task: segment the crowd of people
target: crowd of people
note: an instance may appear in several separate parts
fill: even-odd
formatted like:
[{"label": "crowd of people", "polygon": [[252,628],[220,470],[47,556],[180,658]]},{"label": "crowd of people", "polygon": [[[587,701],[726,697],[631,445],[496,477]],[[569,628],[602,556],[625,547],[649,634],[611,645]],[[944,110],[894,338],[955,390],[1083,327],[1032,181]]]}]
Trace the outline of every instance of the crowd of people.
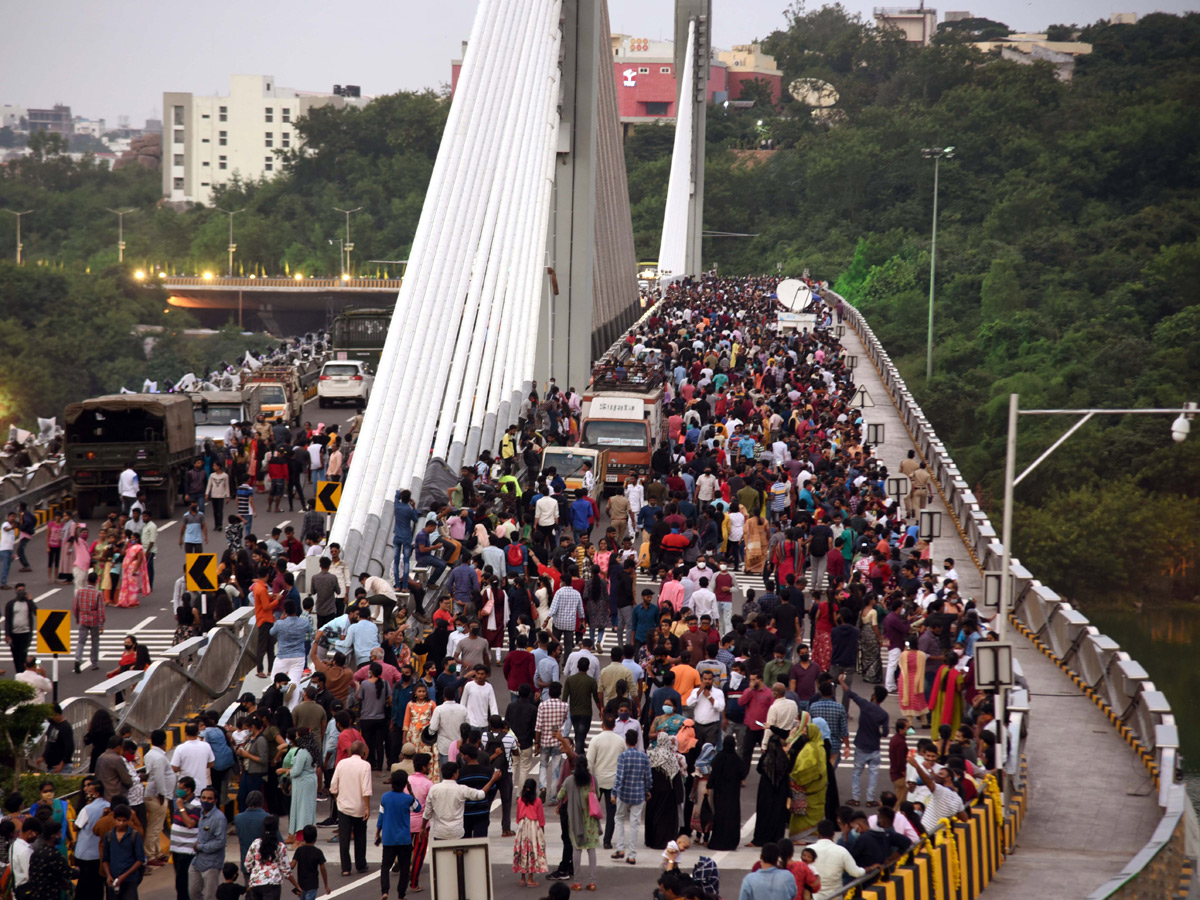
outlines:
[{"label": "crowd of people", "polygon": [[[370,819],[382,849],[381,893],[418,891],[429,840],[488,836],[497,803],[500,836],[512,840],[512,869],[524,886],[597,890],[597,854],[634,867],[652,850],[659,894],[668,900],[720,897],[720,873],[713,854],[750,845],[761,859],[741,885],[741,900],[824,899],[850,880],[891,862],[986,790],[997,764],[993,698],[973,685],[976,643],[993,638],[985,617],[959,592],[954,560],[935,561],[913,524],[932,483],[915,453],[901,465],[914,490],[899,501],[884,495],[887,468],[864,441],[853,376],[833,327],[840,310],[819,306],[814,330],[779,331],[773,279],[706,279],[673,285],[621,350],[621,359],[653,361],[664,392],[664,427],[650,467],[605,500],[570,494],[555,471],[521,485],[518,458],[578,435],[580,408],[573,388],[530,395],[519,422],[428,511],[405,490],[395,495],[394,578],[351,572],[315,517],[261,541],[245,527],[222,560],[221,587],[206,609],[254,605],[260,674],[272,680],[261,696],[245,693],[232,713],[201,712],[168,758],[160,731],[145,752],[100,712],[83,738],[91,750],[83,805],[64,813],[76,868],[97,867],[77,895],[108,883],[121,900],[134,898],[140,871],[173,864],[178,900],[235,900],[239,880],[264,900],[274,900],[286,880],[310,900],[326,875],[317,828],[335,826],[341,875],[365,872]],[[77,594],[102,618],[106,598],[95,556]],[[43,762],[69,765],[70,728],[59,715]],[[309,555],[320,565],[302,597],[291,569]],[[200,625],[181,584],[175,589],[181,629]],[[196,495],[180,541],[207,531]],[[562,856],[549,860],[547,829],[558,828]],[[226,830],[240,838],[237,858],[226,863]],[[34,844],[56,838],[41,812]],[[851,764],[850,793],[838,789],[837,771]],[[242,472],[228,483],[251,488],[252,473]],[[107,538],[130,530],[118,515]]]}]

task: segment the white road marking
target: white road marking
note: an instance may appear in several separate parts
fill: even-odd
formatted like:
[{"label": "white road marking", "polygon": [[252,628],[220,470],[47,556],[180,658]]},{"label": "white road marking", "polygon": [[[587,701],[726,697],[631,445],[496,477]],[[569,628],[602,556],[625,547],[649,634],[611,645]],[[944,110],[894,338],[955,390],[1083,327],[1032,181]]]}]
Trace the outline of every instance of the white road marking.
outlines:
[{"label": "white road marking", "polygon": [[61,588],[53,588],[34,598],[34,603],[39,603],[43,600],[58,592]]},{"label": "white road marking", "polygon": [[142,621],[127,632],[129,634],[136,634],[156,620],[157,616],[149,616]]},{"label": "white road marking", "polygon": [[177,520],[173,519],[157,527],[160,533],[171,527],[176,524],[177,524]]}]

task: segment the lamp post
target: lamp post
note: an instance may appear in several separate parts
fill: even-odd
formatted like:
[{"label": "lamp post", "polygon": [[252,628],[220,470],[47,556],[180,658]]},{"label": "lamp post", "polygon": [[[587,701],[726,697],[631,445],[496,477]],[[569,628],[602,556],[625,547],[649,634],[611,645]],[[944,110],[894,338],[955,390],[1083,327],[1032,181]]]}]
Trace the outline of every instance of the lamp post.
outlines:
[{"label": "lamp post", "polygon": [[123,215],[138,211],[134,208],[129,208],[121,210],[108,208],[106,210],[118,216],[118,243],[119,263],[123,263],[123,253],[126,245],[123,239]]},{"label": "lamp post", "polygon": [[33,209],[22,211],[6,210],[5,211],[16,216],[17,221],[16,238],[16,263],[19,267],[22,263],[22,256],[23,244],[21,238],[21,217],[33,212]]},{"label": "lamp post", "polygon": [[346,232],[343,247],[344,251],[343,276],[348,275],[350,266],[350,254],[354,246],[350,239],[350,215],[362,209],[361,207],[348,210],[334,207],[334,210],[345,214],[346,218]]},{"label": "lamp post", "polygon": [[233,255],[236,250],[236,245],[233,239],[233,217],[239,213],[245,211],[245,208],[233,211],[217,208],[217,211],[224,213],[229,217],[229,232],[227,252],[228,256],[227,277],[232,277],[232,265]]},{"label": "lamp post", "polygon": [[933,198],[930,281],[927,342],[927,369],[926,373],[927,383],[932,379],[933,369],[933,332],[936,256],[936,243],[939,165],[941,158],[949,159],[954,157],[955,147],[943,147],[925,148],[921,151],[924,158],[932,158],[935,164]]},{"label": "lamp post", "polygon": [[[998,619],[998,635],[1001,641],[1005,640],[1007,631],[1007,618],[1012,605],[1011,551],[1014,489],[1073,434],[1096,415],[1173,415],[1177,417],[1171,425],[1171,437],[1176,442],[1185,441],[1190,431],[1190,421],[1200,410],[1196,403],[1189,402],[1181,409],[1144,408],[1138,409],[1020,409],[1018,393],[1010,395],[1004,489],[1004,505],[1002,525],[1002,562]],[[1022,415],[1050,416],[1055,414],[1082,417],[1019,474],[1015,475],[1016,461],[1016,443],[1018,419]]]}]

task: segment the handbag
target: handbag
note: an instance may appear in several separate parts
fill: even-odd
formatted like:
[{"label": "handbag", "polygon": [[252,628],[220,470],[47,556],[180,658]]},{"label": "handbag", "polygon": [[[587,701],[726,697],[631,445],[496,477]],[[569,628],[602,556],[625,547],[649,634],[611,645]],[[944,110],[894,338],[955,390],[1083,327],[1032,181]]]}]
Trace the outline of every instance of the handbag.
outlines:
[{"label": "handbag", "polygon": [[588,812],[589,816],[597,820],[601,819],[603,815],[599,801],[594,792],[589,790],[588,795]]}]

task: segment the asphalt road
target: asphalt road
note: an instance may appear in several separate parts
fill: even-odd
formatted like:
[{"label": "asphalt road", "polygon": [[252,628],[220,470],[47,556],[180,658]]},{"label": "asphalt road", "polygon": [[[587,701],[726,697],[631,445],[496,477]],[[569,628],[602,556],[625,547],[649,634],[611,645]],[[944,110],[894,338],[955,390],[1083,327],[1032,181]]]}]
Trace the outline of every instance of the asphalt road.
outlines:
[{"label": "asphalt road", "polygon": [[[102,681],[106,672],[115,668],[122,653],[125,634],[132,634],[149,648],[152,660],[172,645],[176,626],[171,606],[174,583],[184,569],[185,555],[180,543],[181,516],[187,508],[179,504],[172,519],[159,522],[159,543],[153,591],[135,608],[107,607],[105,628],[100,640],[100,666],[98,671],[73,672],[77,635],[72,629],[71,655],[59,656],[57,679],[53,675],[53,658],[48,655],[37,655],[52,679],[58,682],[59,700],[81,695],[89,688]],[[40,609],[71,610],[73,605],[73,586],[47,581],[45,531],[42,527],[26,550],[33,572],[18,573],[15,559],[9,582],[14,585],[23,581]],[[298,527],[303,514],[298,502],[294,512],[289,512],[285,500],[282,513],[266,513],[267,494],[256,494],[253,530],[260,537],[269,534],[271,528],[294,522]],[[319,409],[315,398],[306,404],[304,419],[313,423],[348,422],[355,416],[351,408]],[[227,546],[223,533],[213,528],[212,508],[206,509],[210,535],[204,550],[221,553]],[[91,535],[95,536],[101,523],[110,510],[98,506],[93,519],[87,520]],[[0,660],[0,666],[10,678],[14,670],[10,655],[6,652]],[[90,645],[84,657],[84,666],[89,665]],[[307,495],[311,498],[312,488],[306,485]]]}]

